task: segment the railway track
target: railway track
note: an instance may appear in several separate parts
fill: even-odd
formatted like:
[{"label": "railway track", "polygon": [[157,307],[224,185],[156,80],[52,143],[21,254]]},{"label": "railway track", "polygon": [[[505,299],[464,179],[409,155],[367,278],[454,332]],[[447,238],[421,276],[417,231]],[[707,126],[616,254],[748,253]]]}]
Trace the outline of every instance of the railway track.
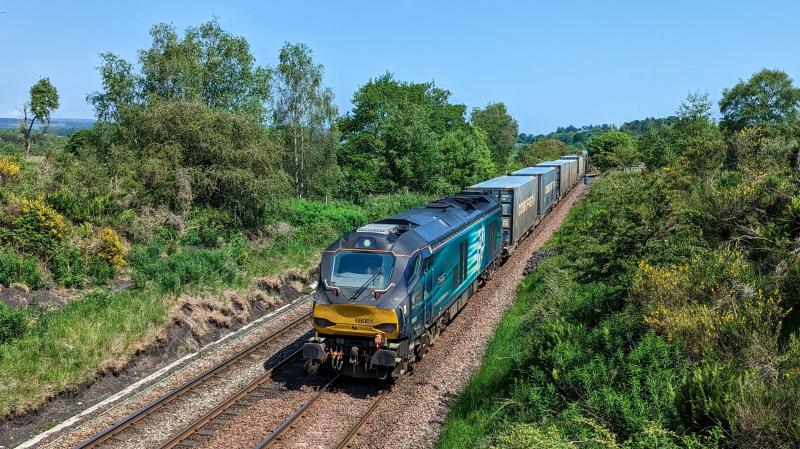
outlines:
[{"label": "railway track", "polygon": [[[342,379],[342,374],[337,374],[327,382],[325,386],[321,388],[280,424],[273,432],[258,443],[254,449],[263,449],[270,448],[282,445],[290,445],[286,438],[289,431],[295,428],[302,421],[306,414],[317,401],[327,393],[332,394],[330,391],[334,385]],[[369,419],[390,390],[386,389],[382,389],[377,394],[368,408],[349,429],[344,437],[336,443],[335,448],[340,449],[351,448],[356,438],[360,435],[360,431]]]},{"label": "railway track", "polygon": [[[93,436],[76,447],[78,449],[98,448],[115,441],[119,435],[132,428],[142,421],[153,416],[161,409],[193,391],[211,379],[225,375],[231,369],[236,367],[239,362],[260,358],[265,359],[277,340],[303,323],[308,323],[312,313],[308,312],[277,330],[214,366],[202,372],[176,389],[162,396],[101,432]],[[220,414],[226,410],[222,407],[228,403],[228,407],[257,388],[255,380],[202,418],[205,419],[215,411],[220,409]],[[269,370],[256,381],[262,380],[271,375],[273,371],[299,357],[302,352],[298,350]],[[285,314],[302,306],[303,302],[287,310]],[[195,430],[200,429],[203,425],[191,426]],[[176,445],[164,447],[176,447],[180,441],[176,441]]]}]

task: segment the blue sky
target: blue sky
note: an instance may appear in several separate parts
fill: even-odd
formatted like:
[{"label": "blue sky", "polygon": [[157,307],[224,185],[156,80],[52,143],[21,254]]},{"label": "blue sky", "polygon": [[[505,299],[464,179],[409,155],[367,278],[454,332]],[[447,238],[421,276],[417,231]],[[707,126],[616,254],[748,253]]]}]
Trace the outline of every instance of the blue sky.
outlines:
[{"label": "blue sky", "polygon": [[0,116],[10,116],[25,100],[29,86],[42,76],[50,77],[62,96],[58,117],[92,117],[92,111],[85,101],[86,94],[99,88],[98,54],[109,50],[133,61],[137,49],[149,46],[148,28],[157,22],[170,22],[181,28],[218,16],[224,29],[247,38],[260,65],[273,64],[284,41],[307,43],[326,69],[325,82],[334,89],[341,112],[348,110],[353,92],[368,79],[390,70],[401,80],[430,81],[451,91],[453,100],[474,107],[493,101],[504,101],[524,132],[547,132],[560,125],[619,123],[638,118],[672,114],[689,91],[708,91],[716,101],[724,88],[764,67],[779,68],[800,80],[800,1],[620,1],[478,2],[456,1],[307,1],[289,2],[187,1],[43,1],[33,4],[0,0],[0,37],[5,49],[0,75]]}]

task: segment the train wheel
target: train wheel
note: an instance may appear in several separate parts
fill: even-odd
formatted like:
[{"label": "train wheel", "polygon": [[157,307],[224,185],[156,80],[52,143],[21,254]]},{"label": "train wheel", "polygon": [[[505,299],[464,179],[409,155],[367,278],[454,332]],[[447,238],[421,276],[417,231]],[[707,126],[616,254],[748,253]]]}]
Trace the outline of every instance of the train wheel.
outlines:
[{"label": "train wheel", "polygon": [[307,360],[305,363],[304,367],[305,371],[308,375],[312,376],[316,375],[318,371],[321,364],[319,361],[315,360]]}]

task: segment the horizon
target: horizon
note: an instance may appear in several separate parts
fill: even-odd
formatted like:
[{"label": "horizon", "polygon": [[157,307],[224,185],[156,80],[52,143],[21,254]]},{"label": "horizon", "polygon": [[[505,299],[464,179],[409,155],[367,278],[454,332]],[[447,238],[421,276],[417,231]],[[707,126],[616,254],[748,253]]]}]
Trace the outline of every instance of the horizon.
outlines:
[{"label": "horizon", "polygon": [[[685,1],[667,7],[626,1],[610,6],[586,5],[574,2],[538,6],[508,2],[499,7],[464,7],[449,3],[424,6],[420,1],[398,5],[373,5],[338,9],[322,7],[310,11],[301,5],[220,5],[207,2],[163,5],[148,1],[135,5],[55,5],[34,16],[26,15],[21,5],[10,3],[1,7],[0,35],[8,41],[37,28],[42,30],[29,37],[28,46],[40,50],[19,54],[13,69],[1,72],[0,116],[14,118],[31,85],[41,77],[49,77],[61,95],[61,106],[53,118],[94,119],[93,110],[84,97],[100,87],[99,52],[112,52],[136,64],[136,50],[150,46],[149,28],[159,22],[173,23],[179,31],[217,17],[222,28],[249,41],[258,65],[275,65],[279,48],[285,41],[306,43],[314,52],[315,60],[325,66],[324,84],[333,88],[340,115],[350,110],[350,100],[357,87],[388,71],[402,81],[431,82],[451,92],[451,102],[467,104],[468,110],[498,101],[505,103],[525,134],[546,134],[559,126],[616,125],[637,119],[671,116],[689,92],[708,92],[715,105],[724,89],[764,68],[784,70],[793,78],[800,76],[797,54],[800,32],[793,24],[800,5],[783,1],[754,5],[743,2],[713,2],[699,6]],[[63,23],[71,24],[71,32],[64,35]]]}]

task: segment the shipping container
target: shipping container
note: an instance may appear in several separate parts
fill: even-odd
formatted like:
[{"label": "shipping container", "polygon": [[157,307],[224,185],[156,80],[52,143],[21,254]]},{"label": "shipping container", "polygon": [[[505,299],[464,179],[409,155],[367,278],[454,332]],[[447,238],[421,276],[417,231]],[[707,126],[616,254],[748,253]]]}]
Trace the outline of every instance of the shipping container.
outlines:
[{"label": "shipping container", "polygon": [[581,155],[566,155],[561,158],[564,159],[578,160],[578,180],[582,179],[586,174],[586,160],[585,156]]},{"label": "shipping container", "polygon": [[536,176],[538,179],[538,211],[540,220],[544,215],[558,200],[558,192],[559,174],[557,169],[553,167],[527,167],[511,173],[512,176]]},{"label": "shipping container", "polygon": [[504,176],[484,181],[465,190],[490,194],[498,198],[501,204],[503,236],[504,242],[510,247],[508,251],[510,253],[516,243],[534,226],[538,223],[538,181],[537,177],[515,176]]},{"label": "shipping container", "polygon": [[547,167],[556,168],[559,174],[558,197],[560,198],[566,195],[570,189],[572,181],[572,178],[570,170],[570,165],[569,161],[559,160],[548,161],[537,164],[536,167]]},{"label": "shipping container", "polygon": [[570,187],[574,186],[580,180],[579,173],[579,165],[578,160],[572,159],[564,159],[558,160],[565,160],[569,162],[570,178]]}]

